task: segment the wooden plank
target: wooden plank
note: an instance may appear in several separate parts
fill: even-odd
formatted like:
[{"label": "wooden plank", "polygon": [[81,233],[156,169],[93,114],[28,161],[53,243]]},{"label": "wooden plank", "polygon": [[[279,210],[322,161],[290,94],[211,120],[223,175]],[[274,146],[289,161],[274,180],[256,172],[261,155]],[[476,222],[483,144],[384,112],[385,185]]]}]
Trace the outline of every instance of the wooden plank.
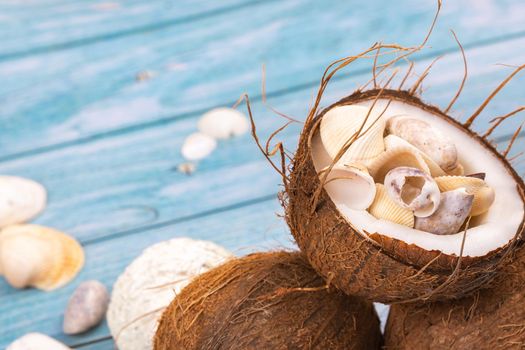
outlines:
[{"label": "wooden plank", "polygon": [[[196,129],[196,116],[125,134],[77,145],[64,149],[6,162],[0,164],[0,173],[21,175],[41,181],[49,190],[50,200],[48,208],[35,222],[56,227],[72,234],[85,243],[176,220],[274,194],[279,190],[280,177],[270,168],[248,135],[220,143],[216,152],[200,163],[197,172],[189,177],[174,170],[183,160],[178,152],[185,137]],[[472,112],[508,72],[507,68],[490,65],[509,44],[505,43],[469,51],[471,76],[453,114],[463,118]],[[425,99],[445,107],[455,93],[463,72],[459,55],[452,55],[435,66],[426,85],[430,87]],[[522,81],[518,80],[509,85],[489,106],[475,126],[481,128],[492,117],[503,114],[518,106],[523,99],[523,92],[519,87]],[[301,118],[305,115],[313,90],[305,89],[273,98],[271,103],[286,113]],[[257,102],[253,106],[262,141],[284,122]],[[328,92],[324,105],[343,96],[365,80],[363,75],[337,81]],[[280,136],[290,150],[294,150],[300,125],[292,126]],[[520,119],[518,118],[497,130],[495,134],[503,140],[511,134]],[[515,55],[512,63],[525,60],[525,51]],[[511,42],[514,47],[525,47],[525,38]],[[422,71],[427,61],[417,68]]]},{"label": "wooden plank", "polygon": [[229,0],[218,2],[212,2],[204,0],[174,2],[165,0],[147,2],[134,0],[130,1],[97,0],[88,2],[84,1],[25,2],[0,2],[0,36],[3,40],[3,44],[0,50],[0,58],[5,59],[13,59],[51,50],[56,50],[80,46],[113,38],[133,35],[148,31],[160,30],[189,21],[231,11],[239,7],[250,6],[255,1],[239,0]]},{"label": "wooden plank", "polygon": [[[413,0],[402,7],[394,3],[369,2],[359,7],[343,2],[333,3],[285,2],[263,4],[156,32],[101,42],[81,48],[34,56],[0,64],[0,75],[4,82],[0,88],[0,118],[3,126],[0,136],[0,159],[29,154],[40,147],[63,147],[80,140],[122,132],[165,120],[180,118],[216,105],[233,102],[244,90],[257,95],[260,91],[260,69],[263,62],[267,64],[269,92],[276,92],[308,85],[316,85],[321,71],[331,60],[349,53],[355,53],[371,44],[370,32],[378,40],[391,41],[402,38],[404,44],[414,45],[420,41],[433,14],[434,6]],[[434,54],[438,51],[456,49],[447,28],[456,27],[465,45],[474,46],[523,34],[523,28],[501,23],[489,13],[504,14],[511,6],[497,4],[493,12],[469,6],[469,12],[459,5],[447,5],[430,44],[434,47],[424,54]],[[149,69],[158,73],[157,77],[141,84],[135,81],[136,73]],[[489,30],[480,30],[487,20],[492,19]],[[353,73],[359,73],[363,66],[357,64]],[[473,23],[472,18],[483,18]]]},{"label": "wooden plank", "polygon": [[5,295],[0,292],[0,303],[1,307],[0,320],[2,327],[0,334],[0,348],[4,348],[10,341],[29,331],[38,331],[50,335],[71,345],[80,344],[109,335],[105,324],[82,336],[64,336],[60,330],[62,313],[67,303],[67,298],[81,281],[91,279],[98,279],[110,288],[120,272],[144,249],[151,244],[174,237],[187,236],[199,239],[212,240],[218,242],[239,256],[255,250],[264,250],[280,248],[291,248],[292,244],[283,220],[274,214],[281,211],[278,201],[274,199],[198,219],[147,231],[139,232],[106,242],[101,242],[86,246],[86,266],[74,282],[63,288],[51,293],[45,293],[34,290],[23,290],[14,295]]}]

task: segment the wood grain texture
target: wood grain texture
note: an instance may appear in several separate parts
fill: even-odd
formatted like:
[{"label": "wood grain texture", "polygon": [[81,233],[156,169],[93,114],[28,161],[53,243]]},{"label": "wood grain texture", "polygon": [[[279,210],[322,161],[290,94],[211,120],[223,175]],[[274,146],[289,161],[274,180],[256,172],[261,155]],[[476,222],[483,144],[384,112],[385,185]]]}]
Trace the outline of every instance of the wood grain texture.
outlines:
[{"label": "wood grain texture", "polygon": [[[305,85],[315,86],[323,69],[333,59],[359,51],[377,41],[399,41],[406,45],[415,45],[421,41],[435,10],[435,1],[422,2],[411,0],[401,6],[395,3],[369,2],[356,7],[350,2],[333,2],[298,1],[271,3],[259,3],[253,6],[187,23],[164,30],[118,38],[63,51],[52,52],[0,63],[0,75],[5,83],[0,88],[0,119],[4,127],[0,143],[0,159],[47,146],[58,145],[63,148],[73,141],[117,132],[126,127],[134,129],[161,120],[183,118],[189,113],[201,111],[215,105],[232,103],[244,91],[254,94],[260,94],[261,64],[267,64],[269,92],[281,91]],[[473,2],[451,3],[445,8],[426,55],[434,55],[438,52],[457,49],[448,29],[455,28],[466,47],[489,43],[522,35],[525,29],[518,25],[509,25],[512,11],[522,5],[517,1],[513,3],[495,3],[487,10]],[[156,72],[158,76],[146,82],[137,83],[134,76],[145,70]],[[359,73],[365,66],[356,64],[353,73]],[[513,58],[504,57],[505,64]]]}]

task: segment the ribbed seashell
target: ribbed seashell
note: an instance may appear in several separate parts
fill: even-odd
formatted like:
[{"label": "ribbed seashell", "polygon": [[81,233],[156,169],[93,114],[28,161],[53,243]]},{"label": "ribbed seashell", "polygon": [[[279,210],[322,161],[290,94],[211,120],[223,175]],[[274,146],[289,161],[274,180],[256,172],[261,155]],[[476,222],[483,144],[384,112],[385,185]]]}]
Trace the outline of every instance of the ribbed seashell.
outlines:
[{"label": "ribbed seashell", "polygon": [[447,172],[447,175],[456,176],[462,176],[466,173],[464,173],[464,168],[459,162],[455,169],[453,169]]},{"label": "ribbed seashell", "polygon": [[[352,209],[359,210],[367,209],[373,203],[376,193],[376,189],[373,178],[369,174],[365,167],[357,165],[344,165],[336,164],[327,176],[324,183],[324,187],[330,197],[335,203],[342,204]],[[321,180],[324,178],[324,173],[329,170],[327,168],[318,173]]]},{"label": "ribbed seashell", "polygon": [[368,167],[370,173],[377,183],[383,183],[386,174],[392,169],[400,167],[407,167],[416,168],[430,175],[430,169],[421,155],[411,147],[405,147],[401,146],[386,151],[379,155]]},{"label": "ribbed seashell", "polygon": [[0,231],[0,271],[10,285],[16,288],[33,287],[48,291],[61,287],[73,279],[84,265],[84,252],[79,243],[73,238],[59,231],[42,226],[25,224],[10,226]]},{"label": "ribbed seashell", "polygon": [[473,195],[468,193],[464,188],[460,188],[450,191],[441,193],[441,199],[439,207],[434,214],[428,217],[416,217],[415,222],[415,228],[419,230],[441,235],[453,234],[457,233],[469,215],[473,203],[474,197]]},{"label": "ribbed seashell", "polygon": [[414,227],[414,215],[412,211],[402,207],[395,203],[390,197],[382,184],[376,184],[376,195],[372,204],[367,211],[377,219],[382,219],[406,226],[410,227]]},{"label": "ribbed seashell", "polygon": [[109,302],[109,295],[107,289],[101,282],[94,280],[90,280],[81,283],[75,290],[71,296],[64,314],[63,331],[66,334],[80,334],[98,325],[104,318]]},{"label": "ribbed seashell", "polygon": [[404,167],[398,167],[389,171],[385,178],[384,183],[387,192],[395,203],[407,209],[412,210],[417,217],[426,217],[432,215],[438,208],[440,200],[440,192],[436,183],[430,175],[416,168]]},{"label": "ribbed seashell", "polygon": [[393,135],[387,135],[384,140],[386,151],[400,147],[407,147],[412,149],[421,155],[427,165],[429,169],[430,173],[433,177],[438,176],[442,176],[446,175],[445,171],[439,167],[439,166],[434,160],[411,144],[403,139],[397,136]]},{"label": "ribbed seashell", "polygon": [[479,178],[467,176],[443,176],[435,178],[435,180],[442,192],[454,190],[460,188],[465,188],[466,192],[474,196],[472,208],[470,214],[472,216],[476,216],[482,214],[487,211],[495,200],[495,193],[494,189],[487,185],[485,181]]},{"label": "ribbed seashell", "polygon": [[250,127],[248,120],[245,115],[236,109],[222,107],[220,108],[216,108],[209,111],[202,115],[198,122],[198,128],[200,132],[216,139],[227,139],[231,137],[241,135],[247,132]]},{"label": "ribbed seashell", "polygon": [[338,163],[347,164],[367,164],[385,150],[384,146],[383,137],[385,126],[385,121],[380,115],[382,111],[378,108],[373,110],[367,118],[370,109],[362,106],[348,105],[333,108],[324,115],[321,121],[320,128],[320,136],[324,147],[329,155],[334,159],[347,143],[354,138],[357,137],[340,159]]},{"label": "ribbed seashell", "polygon": [[37,215],[45,208],[46,202],[46,191],[44,187],[38,183],[28,179],[12,176],[0,176],[0,228],[9,225],[23,223],[28,221]]},{"label": "ribbed seashell", "polygon": [[447,172],[451,171],[457,167],[458,163],[457,151],[454,143],[439,131],[423,120],[412,118],[408,116],[397,116],[389,119],[386,124],[386,129],[389,134],[395,135],[405,140],[420,150],[437,163],[440,168]]},{"label": "ribbed seashell", "polygon": [[12,342],[5,350],[70,350],[70,348],[54,339],[46,335],[39,333],[29,333]]}]

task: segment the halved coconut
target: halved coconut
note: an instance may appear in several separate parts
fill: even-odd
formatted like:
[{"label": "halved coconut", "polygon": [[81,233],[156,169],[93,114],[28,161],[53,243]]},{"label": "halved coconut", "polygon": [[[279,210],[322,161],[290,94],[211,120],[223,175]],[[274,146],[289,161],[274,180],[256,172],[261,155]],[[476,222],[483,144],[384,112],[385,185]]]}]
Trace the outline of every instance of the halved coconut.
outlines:
[{"label": "halved coconut", "polygon": [[[403,302],[416,299],[431,300],[458,298],[471,292],[491,280],[499,266],[506,262],[524,228],[525,186],[507,160],[488,142],[437,108],[426,104],[408,92],[394,90],[370,90],[365,92],[359,91],[327,108],[305,125],[294,161],[287,192],[287,221],[299,246],[306,254],[313,267],[326,279],[347,293],[383,303]],[[356,210],[347,205],[347,201],[332,195],[334,188],[327,192],[323,187],[324,176],[318,172],[335,162],[324,146],[320,131],[322,119],[338,106],[359,106],[370,108],[381,91],[381,95],[373,108],[383,112],[384,123],[393,117],[406,116],[425,122],[448,137],[457,147],[458,167],[462,166],[465,174],[486,173],[485,183],[495,190],[495,200],[488,211],[471,219],[467,231],[463,228],[455,234],[438,235],[375,217],[366,210]],[[416,158],[406,154],[406,159],[396,159],[395,166],[417,167]],[[354,117],[350,112],[348,118]]]}]

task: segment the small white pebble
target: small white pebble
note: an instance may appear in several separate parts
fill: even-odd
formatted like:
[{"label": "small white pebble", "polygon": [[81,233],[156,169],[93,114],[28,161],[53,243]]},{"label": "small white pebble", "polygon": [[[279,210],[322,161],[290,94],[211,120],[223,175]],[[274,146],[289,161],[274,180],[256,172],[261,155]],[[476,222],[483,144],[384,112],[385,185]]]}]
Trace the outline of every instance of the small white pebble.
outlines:
[{"label": "small white pebble", "polygon": [[196,164],[191,162],[186,162],[178,165],[177,168],[178,171],[187,175],[191,175],[196,169]]},{"label": "small white pebble", "polygon": [[249,123],[247,117],[239,111],[231,108],[226,108],[216,108],[209,111],[204,114],[203,115],[198,122],[198,127],[199,131],[211,137],[218,139],[225,139],[244,134],[249,130]]},{"label": "small white pebble", "polygon": [[105,286],[101,282],[94,280],[82,282],[74,292],[70,298],[64,315],[63,330],[65,334],[77,334],[82,333],[98,325],[103,319],[107,309],[109,301],[109,295]]},{"label": "small white pebble", "polygon": [[70,348],[50,337],[46,335],[39,333],[28,333],[11,343],[5,350],[71,350]]},{"label": "small white pebble", "polygon": [[216,147],[217,143],[215,139],[209,136],[202,133],[197,132],[190,135],[186,138],[182,147],[181,152],[184,158],[191,161],[199,160],[204,158],[211,154]]}]

